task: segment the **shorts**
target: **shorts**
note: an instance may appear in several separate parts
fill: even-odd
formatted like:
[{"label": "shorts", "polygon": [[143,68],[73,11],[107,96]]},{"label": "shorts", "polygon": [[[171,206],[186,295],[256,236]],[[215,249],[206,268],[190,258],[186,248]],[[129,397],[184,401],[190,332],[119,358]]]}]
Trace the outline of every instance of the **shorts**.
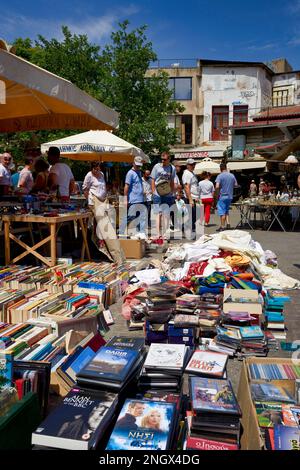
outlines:
[{"label": "shorts", "polygon": [[154,194],[153,197],[153,202],[152,207],[153,213],[157,215],[161,213],[168,214],[170,213],[170,207],[174,205],[175,203],[175,199],[173,195],[160,196]]},{"label": "shorts", "polygon": [[230,198],[223,197],[219,199],[217,204],[218,214],[220,217],[229,214],[230,207],[232,200],[231,198]]}]

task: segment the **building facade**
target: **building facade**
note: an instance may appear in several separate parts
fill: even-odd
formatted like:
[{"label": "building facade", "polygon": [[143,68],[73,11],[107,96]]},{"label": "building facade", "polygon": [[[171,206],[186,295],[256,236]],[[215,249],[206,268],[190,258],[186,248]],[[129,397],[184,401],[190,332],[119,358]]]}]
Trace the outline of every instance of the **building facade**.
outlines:
[{"label": "building facade", "polygon": [[168,125],[177,131],[178,141],[171,150],[178,162],[183,162],[190,157],[200,160],[205,157],[215,158],[221,160],[226,150],[230,149],[230,158],[240,161],[255,156],[256,147],[267,145],[272,145],[282,140],[282,133],[285,140],[289,138],[287,128],[283,132],[273,123],[267,126],[265,117],[279,108],[300,105],[300,71],[294,71],[285,59],[278,59],[267,65],[259,62],[205,60],[196,60],[193,66],[185,66],[179,61],[164,67],[159,66],[148,71],[148,77],[159,69],[169,74],[169,86],[173,93],[173,98],[181,103],[185,108],[182,113],[168,117]]}]

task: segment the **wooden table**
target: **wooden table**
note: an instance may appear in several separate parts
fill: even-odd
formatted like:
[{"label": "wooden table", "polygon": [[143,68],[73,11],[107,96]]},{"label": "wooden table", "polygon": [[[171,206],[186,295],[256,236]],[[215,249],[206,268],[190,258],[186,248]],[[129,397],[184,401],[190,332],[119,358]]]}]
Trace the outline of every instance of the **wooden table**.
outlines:
[{"label": "wooden table", "polygon": [[[82,232],[83,241],[81,255],[81,260],[84,260],[85,251],[89,260],[91,260],[87,238],[87,224],[91,213],[87,211],[85,212],[77,212],[64,214],[52,217],[50,216],[35,215],[31,214],[13,215],[1,215],[4,227],[5,257],[5,261],[6,265],[17,262],[29,254],[33,255],[49,267],[56,265],[57,259],[57,250],[56,246],[57,238],[57,234],[62,224],[66,222],[78,222]],[[33,224],[44,224],[48,225],[50,234],[32,246],[30,246],[17,238],[10,230],[11,223],[18,222]],[[24,249],[22,253],[13,259],[11,259],[10,248],[10,240],[12,240]],[[50,260],[40,254],[37,249],[50,242]]]}]

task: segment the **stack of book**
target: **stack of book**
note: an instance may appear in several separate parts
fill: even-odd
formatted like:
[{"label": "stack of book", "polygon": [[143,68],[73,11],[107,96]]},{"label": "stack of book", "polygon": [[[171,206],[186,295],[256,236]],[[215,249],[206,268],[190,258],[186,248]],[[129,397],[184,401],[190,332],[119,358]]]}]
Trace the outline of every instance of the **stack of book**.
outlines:
[{"label": "stack of book", "polygon": [[200,297],[199,295],[191,294],[184,294],[176,298],[176,313],[188,315],[194,315],[194,314],[197,308],[198,310],[200,306]]},{"label": "stack of book", "polygon": [[188,450],[239,450],[240,422],[241,412],[230,381],[200,377],[189,377],[189,383],[191,406],[191,411],[187,412],[186,425],[187,430],[184,448]]},{"label": "stack of book", "polygon": [[241,336],[241,357],[256,356],[262,357],[267,355],[268,351],[267,342],[264,334],[260,327],[261,326],[253,326],[249,327],[240,327],[239,329]]},{"label": "stack of book", "polygon": [[144,360],[145,347],[143,338],[137,338],[113,337],[109,343],[99,349],[95,356],[82,368],[80,369],[76,375],[77,384],[83,387],[95,387],[109,390],[120,391],[126,387],[137,378]]},{"label": "stack of book", "polygon": [[191,375],[195,375],[203,377],[210,377],[221,378],[226,377],[226,367],[228,359],[228,355],[214,352],[197,349],[193,353],[184,371]]},{"label": "stack of book", "polygon": [[263,299],[262,295],[258,293],[257,289],[249,289],[231,288],[225,287],[224,290],[223,313],[224,316],[236,314],[236,318],[240,317],[241,320],[243,316],[248,318],[251,325],[260,325],[262,315]]},{"label": "stack of book", "polygon": [[288,360],[285,364],[282,360],[280,363],[276,363],[275,359],[273,363],[270,362],[265,364],[251,363],[248,365],[250,378],[252,380],[261,380],[265,381],[276,380],[290,380],[297,381],[297,379],[300,379],[300,369],[298,363],[292,364],[288,363]]},{"label": "stack of book", "polygon": [[241,346],[241,337],[240,332],[238,328],[229,327],[225,327],[217,326],[217,335],[215,339],[215,343],[219,350],[227,351],[231,355],[236,354],[238,350]]},{"label": "stack of book", "polygon": [[146,308],[145,312],[146,316],[146,343],[149,345],[156,342],[167,342],[168,338],[168,322],[173,319],[176,308],[176,297],[180,294],[183,289],[181,286],[175,283],[164,282],[159,284],[155,284],[147,288],[146,291],[147,296],[145,300],[145,304]]},{"label": "stack of book", "polygon": [[152,343],[147,354],[143,369],[140,375],[138,385],[142,388],[159,388],[171,390],[179,390],[181,387],[183,372],[190,349],[183,344],[162,344]]},{"label": "stack of book", "polygon": [[293,422],[299,422],[300,412],[300,407],[297,407],[295,398],[284,387],[270,383],[264,382],[260,383],[251,383],[251,395],[256,410],[259,426],[262,428],[273,428],[275,424],[289,425]]},{"label": "stack of book", "polygon": [[98,333],[94,334],[92,331],[90,334],[86,335],[82,338],[74,339],[70,352],[68,354],[69,348],[66,347],[65,335],[57,340],[58,347],[61,347],[61,359],[57,360],[53,354],[49,355],[47,359],[51,361],[51,389],[61,395],[64,395],[70,391],[76,384],[76,375],[96,354],[105,343],[103,337]]},{"label": "stack of book", "polygon": [[32,434],[32,443],[40,448],[46,447],[73,450],[88,450],[95,449],[100,441],[104,438],[105,434],[110,423],[113,418],[118,402],[118,394],[100,390],[87,390],[79,388],[73,388],[64,398],[61,404],[51,412]]},{"label": "stack of book", "polygon": [[197,334],[197,329],[194,327],[184,328],[176,326],[175,327],[174,321],[170,321],[168,324],[168,343],[171,344],[184,344],[192,349],[196,346],[195,345]]},{"label": "stack of book", "polygon": [[106,450],[141,450],[145,451],[172,450],[174,445],[174,438],[177,426],[177,412],[175,404],[164,401],[154,401],[142,398],[143,399],[127,399],[120,413],[107,445]]},{"label": "stack of book", "polygon": [[267,356],[268,350],[268,344],[265,335],[260,326],[237,327],[232,325],[223,325],[223,327],[219,326],[217,328],[217,336],[215,342],[220,351],[229,352],[230,350],[239,357],[258,356]]},{"label": "stack of book", "polygon": [[284,311],[286,302],[287,304],[291,300],[289,296],[280,291],[268,291],[265,297],[264,315],[266,324],[265,325],[268,330],[272,333],[276,340],[286,340],[285,316]]}]

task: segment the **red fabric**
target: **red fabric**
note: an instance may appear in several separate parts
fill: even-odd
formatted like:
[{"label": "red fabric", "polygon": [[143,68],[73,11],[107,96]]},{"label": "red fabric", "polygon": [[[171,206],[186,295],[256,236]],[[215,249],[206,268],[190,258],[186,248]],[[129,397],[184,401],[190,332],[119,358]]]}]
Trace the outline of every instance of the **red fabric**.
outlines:
[{"label": "red fabric", "polygon": [[214,201],[214,199],[212,198],[208,198],[206,199],[202,199],[201,203],[202,202],[204,206],[205,223],[209,223],[210,219],[210,217],[211,207]]}]

